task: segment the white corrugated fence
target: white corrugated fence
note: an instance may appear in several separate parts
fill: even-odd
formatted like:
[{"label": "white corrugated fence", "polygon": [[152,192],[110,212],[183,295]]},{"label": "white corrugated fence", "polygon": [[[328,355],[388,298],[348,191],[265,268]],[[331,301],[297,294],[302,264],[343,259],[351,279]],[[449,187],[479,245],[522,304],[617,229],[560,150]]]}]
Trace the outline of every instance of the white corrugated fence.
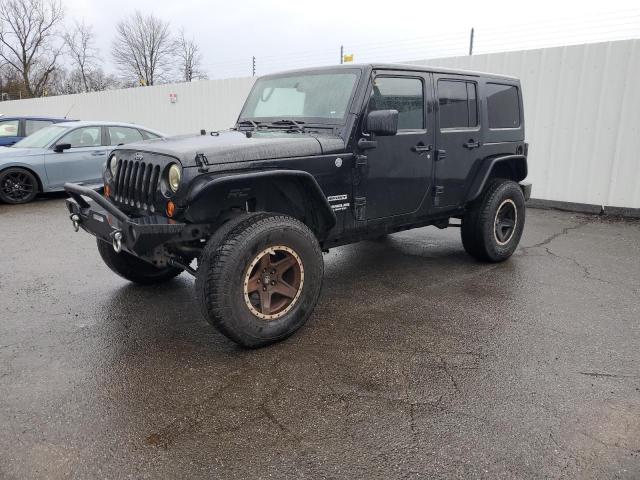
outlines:
[{"label": "white corrugated fence", "polygon": [[[534,185],[533,196],[538,199],[640,209],[640,87],[640,39],[612,42],[428,60],[411,63],[437,65],[513,75],[521,78],[525,105],[526,138],[530,144],[529,179]],[[233,124],[253,82],[253,78],[223,79],[84,94],[4,102],[0,103],[0,113],[7,115],[67,115],[78,119],[113,120],[137,123],[171,134],[196,133],[202,128],[209,130],[227,128]],[[171,101],[170,94],[175,94],[175,102]]]}]

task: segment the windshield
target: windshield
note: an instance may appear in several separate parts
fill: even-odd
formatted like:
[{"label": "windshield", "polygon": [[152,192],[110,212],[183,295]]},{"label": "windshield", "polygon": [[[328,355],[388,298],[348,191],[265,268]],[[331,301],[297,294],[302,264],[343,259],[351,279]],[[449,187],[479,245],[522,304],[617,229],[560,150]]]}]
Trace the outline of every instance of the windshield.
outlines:
[{"label": "windshield", "polygon": [[53,125],[39,130],[27,137],[14,144],[12,148],[44,148],[49,146],[51,142],[68,129],[67,127]]},{"label": "windshield", "polygon": [[341,124],[347,113],[352,95],[356,85],[360,70],[354,69],[337,72],[320,72],[272,77],[258,79],[250,93],[240,118],[258,121],[267,121],[287,119],[295,119],[310,122]]}]

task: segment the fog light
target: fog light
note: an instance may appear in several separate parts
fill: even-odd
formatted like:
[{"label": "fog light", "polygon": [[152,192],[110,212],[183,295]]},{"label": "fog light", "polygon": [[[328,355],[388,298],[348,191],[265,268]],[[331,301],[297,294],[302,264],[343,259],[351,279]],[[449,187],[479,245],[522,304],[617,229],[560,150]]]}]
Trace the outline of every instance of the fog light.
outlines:
[{"label": "fog light", "polygon": [[167,204],[166,208],[166,212],[169,217],[173,217],[175,213],[176,209],[175,204],[171,201],[170,200]]}]

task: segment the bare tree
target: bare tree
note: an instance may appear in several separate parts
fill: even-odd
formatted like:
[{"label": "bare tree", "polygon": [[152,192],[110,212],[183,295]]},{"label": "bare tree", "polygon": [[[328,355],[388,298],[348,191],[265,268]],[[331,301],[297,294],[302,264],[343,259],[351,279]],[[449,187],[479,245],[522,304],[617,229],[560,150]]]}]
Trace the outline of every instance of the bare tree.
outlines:
[{"label": "bare tree", "polygon": [[199,48],[193,39],[186,39],[184,30],[180,30],[180,35],[177,40],[177,53],[180,62],[179,66],[182,78],[185,82],[190,82],[195,79],[201,79],[206,78],[206,74],[201,70],[201,56]]},{"label": "bare tree", "polygon": [[116,37],[112,46],[112,55],[115,63],[122,69],[124,74],[137,80],[142,85],[153,85],[166,79],[171,70],[175,43],[172,39],[169,28],[169,23],[162,20],[152,14],[145,15],[137,10],[133,15],[119,22],[116,27]]},{"label": "bare tree", "polygon": [[57,42],[58,35],[57,29],[63,17],[63,8],[58,0],[1,0],[0,5],[0,58],[18,73],[22,78],[27,95],[32,97],[43,95],[46,91],[47,83],[56,66],[56,62],[61,52],[62,45]]},{"label": "bare tree", "polygon": [[84,21],[80,22],[74,21],[74,26],[64,34],[63,38],[69,54],[81,78],[84,92],[92,91],[91,84],[91,79],[93,71],[97,68],[98,51],[95,47],[95,37],[91,26],[85,24]]}]

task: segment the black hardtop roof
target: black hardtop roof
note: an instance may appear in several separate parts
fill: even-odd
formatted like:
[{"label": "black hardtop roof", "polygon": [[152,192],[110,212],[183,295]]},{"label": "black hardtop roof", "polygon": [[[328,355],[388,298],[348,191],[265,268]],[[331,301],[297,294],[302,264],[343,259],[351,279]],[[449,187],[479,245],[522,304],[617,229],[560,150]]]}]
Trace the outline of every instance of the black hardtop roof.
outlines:
[{"label": "black hardtop roof", "polygon": [[326,70],[347,69],[357,68],[363,70],[367,69],[380,70],[396,70],[420,72],[427,72],[473,76],[498,79],[515,81],[519,81],[518,77],[492,73],[449,68],[437,66],[412,64],[374,63],[362,63],[358,64],[347,64],[309,68],[290,70],[263,75],[263,77],[277,76],[282,74],[301,73]]}]

